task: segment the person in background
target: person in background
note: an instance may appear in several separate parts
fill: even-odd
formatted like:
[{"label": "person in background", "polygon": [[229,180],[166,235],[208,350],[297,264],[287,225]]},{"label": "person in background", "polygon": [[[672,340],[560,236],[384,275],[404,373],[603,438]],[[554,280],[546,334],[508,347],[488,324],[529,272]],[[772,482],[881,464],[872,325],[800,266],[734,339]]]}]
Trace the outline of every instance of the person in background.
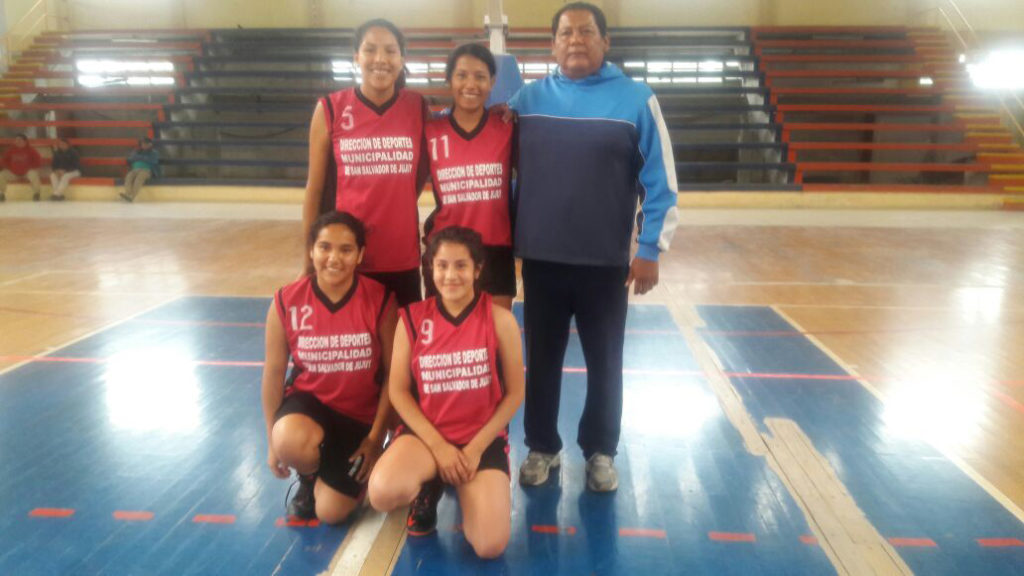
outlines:
[{"label": "person in background", "polygon": [[76,178],[81,176],[79,152],[70,146],[70,142],[65,138],[59,138],[52,151],[51,172],[50,177],[52,189],[51,201],[62,201],[66,198],[65,193],[72,179]]},{"label": "person in background", "polygon": [[130,203],[134,201],[142,187],[150,178],[160,177],[159,153],[153,146],[153,141],[147,137],[139,140],[139,146],[127,158],[129,170],[125,177],[125,190],[119,196],[124,200]]},{"label": "person in background", "polygon": [[40,178],[39,169],[42,164],[42,159],[38,152],[30,146],[27,136],[18,133],[12,146],[6,149],[2,157],[3,169],[0,173],[0,202],[6,201],[6,190],[9,183],[24,177],[29,181],[33,194],[33,201],[40,201]]}]

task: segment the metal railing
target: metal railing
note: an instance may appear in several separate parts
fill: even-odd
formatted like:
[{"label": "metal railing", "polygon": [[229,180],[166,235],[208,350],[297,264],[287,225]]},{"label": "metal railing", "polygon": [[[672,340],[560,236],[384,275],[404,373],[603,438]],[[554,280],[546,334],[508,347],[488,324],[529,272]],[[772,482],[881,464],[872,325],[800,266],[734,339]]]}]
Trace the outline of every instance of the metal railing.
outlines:
[{"label": "metal railing", "polygon": [[32,42],[36,35],[49,28],[48,0],[37,0],[21,18],[13,25],[8,28],[8,32],[3,38],[3,62],[6,69],[11,65],[16,55],[21,53]]}]

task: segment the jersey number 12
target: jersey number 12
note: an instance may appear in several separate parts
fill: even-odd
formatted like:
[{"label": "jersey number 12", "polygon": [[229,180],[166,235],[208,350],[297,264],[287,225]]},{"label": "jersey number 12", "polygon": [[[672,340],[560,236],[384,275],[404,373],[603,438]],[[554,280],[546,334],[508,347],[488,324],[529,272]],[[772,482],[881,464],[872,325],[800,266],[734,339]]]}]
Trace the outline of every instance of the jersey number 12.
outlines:
[{"label": "jersey number 12", "polygon": [[[309,318],[314,311],[310,305],[305,305],[298,309],[294,306],[289,307],[292,331],[311,330],[312,328],[308,323]],[[299,316],[301,311],[301,319]]]}]

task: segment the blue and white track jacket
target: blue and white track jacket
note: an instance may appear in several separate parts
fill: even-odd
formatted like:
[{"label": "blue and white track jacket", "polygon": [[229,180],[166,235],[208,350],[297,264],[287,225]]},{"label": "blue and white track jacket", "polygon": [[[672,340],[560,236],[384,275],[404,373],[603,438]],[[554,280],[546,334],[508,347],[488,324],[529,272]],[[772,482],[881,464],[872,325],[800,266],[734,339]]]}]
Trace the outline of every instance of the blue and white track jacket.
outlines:
[{"label": "blue and white track jacket", "polygon": [[626,77],[615,65],[605,62],[599,72],[581,80],[572,80],[557,72],[522,88],[508,103],[519,115],[519,150],[517,188],[515,195],[515,250],[518,257],[577,265],[620,266],[628,263],[635,214],[638,228],[638,258],[657,261],[659,252],[667,250],[677,223],[677,182],[671,143],[658,103],[649,86]]}]

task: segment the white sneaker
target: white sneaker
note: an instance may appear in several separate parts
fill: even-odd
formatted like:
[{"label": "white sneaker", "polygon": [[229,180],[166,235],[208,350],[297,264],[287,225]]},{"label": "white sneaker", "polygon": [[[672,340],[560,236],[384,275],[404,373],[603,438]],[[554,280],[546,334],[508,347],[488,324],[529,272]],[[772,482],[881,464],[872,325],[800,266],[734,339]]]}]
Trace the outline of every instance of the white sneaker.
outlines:
[{"label": "white sneaker", "polygon": [[531,450],[526,458],[520,468],[519,479],[520,485],[527,486],[537,486],[546,482],[549,477],[550,469],[560,467],[560,456],[558,453],[552,454],[544,453]]},{"label": "white sneaker", "polygon": [[602,453],[594,453],[586,462],[587,485],[588,489],[595,492],[606,492],[615,491],[618,486],[617,472],[613,463],[613,457]]}]

